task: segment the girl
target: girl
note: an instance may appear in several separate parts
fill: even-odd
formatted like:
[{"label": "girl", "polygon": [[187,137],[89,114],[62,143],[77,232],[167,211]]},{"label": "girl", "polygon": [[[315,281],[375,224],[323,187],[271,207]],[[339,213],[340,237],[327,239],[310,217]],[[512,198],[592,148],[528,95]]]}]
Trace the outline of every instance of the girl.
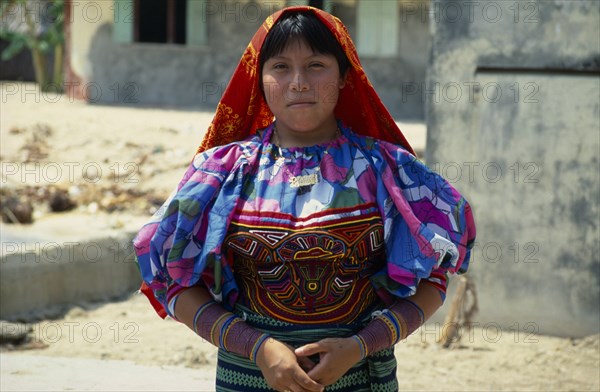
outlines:
[{"label": "girl", "polygon": [[347,30],[337,18],[312,7],[290,7],[271,15],[257,32],[242,57],[197,154],[172,197],[135,239],[137,258],[144,281],[143,289],[159,312],[179,320],[219,348],[216,382],[216,391],[322,391],[397,391],[394,345],[414,331],[443,304],[447,273],[465,272],[476,233],[469,204],[453,187],[418,161],[411,148],[374,91],[361,66]]}]

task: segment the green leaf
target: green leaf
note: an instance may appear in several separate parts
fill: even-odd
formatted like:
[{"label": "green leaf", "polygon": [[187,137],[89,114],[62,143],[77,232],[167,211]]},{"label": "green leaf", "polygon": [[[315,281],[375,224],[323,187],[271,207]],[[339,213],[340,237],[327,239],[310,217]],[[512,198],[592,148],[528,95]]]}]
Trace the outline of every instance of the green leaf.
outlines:
[{"label": "green leaf", "polygon": [[23,40],[14,40],[12,41],[11,41],[8,47],[7,47],[2,51],[1,58],[4,61],[10,60],[12,58],[22,51],[25,47],[25,41]]},{"label": "green leaf", "polygon": [[50,50],[50,46],[47,40],[41,40],[39,43],[39,49],[43,52],[47,52]]}]

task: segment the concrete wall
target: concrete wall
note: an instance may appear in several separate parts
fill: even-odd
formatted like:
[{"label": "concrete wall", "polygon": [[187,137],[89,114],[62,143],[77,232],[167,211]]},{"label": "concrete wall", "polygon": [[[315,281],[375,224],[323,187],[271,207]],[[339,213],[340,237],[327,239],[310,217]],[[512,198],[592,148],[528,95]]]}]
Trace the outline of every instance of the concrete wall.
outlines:
[{"label": "concrete wall", "polygon": [[52,318],[61,316],[73,306],[88,306],[92,303],[125,298],[137,291],[141,282],[139,270],[134,255],[132,240],[149,217],[132,215],[122,212],[117,216],[98,212],[94,214],[74,210],[67,212],[38,216],[32,224],[23,225],[0,223],[0,320],[20,320],[29,322],[43,318]]},{"label": "concrete wall", "polygon": [[107,236],[85,239],[77,238],[65,240],[32,240],[31,235],[23,236],[13,236],[10,229],[5,224],[0,253],[0,320],[11,320],[32,321],[38,319],[58,316],[71,306],[100,301],[114,300],[133,293],[140,288],[140,275],[134,256],[132,244],[133,233],[124,233],[111,237]]},{"label": "concrete wall", "polygon": [[[285,1],[250,2],[246,1],[231,1],[211,2],[218,5],[209,7],[210,12],[207,16],[208,45],[200,47],[179,45],[147,44],[136,43],[126,44],[116,42],[113,36],[113,19],[105,17],[112,15],[111,1],[93,3],[101,9],[101,17],[92,19],[83,12],[87,2],[78,2],[78,9],[74,10],[73,53],[74,70],[89,84],[84,92],[92,102],[115,104],[129,103],[168,106],[174,105],[214,110],[224,89],[248,42],[263,21],[271,12],[286,5]],[[419,88],[424,84],[430,38],[428,28],[428,1],[415,1],[399,0],[398,7],[400,26],[398,55],[391,58],[362,58],[363,64],[376,89],[392,114],[400,120],[424,120],[424,100]],[[342,1],[332,3],[334,13],[342,19],[356,42],[356,1]]]},{"label": "concrete wall", "polygon": [[478,228],[478,237],[470,272],[478,287],[480,323],[495,322],[505,327],[566,336],[581,336],[600,332],[599,172],[600,126],[600,3],[596,1],[513,1],[447,2],[436,0],[431,4],[435,13],[430,24],[433,38],[427,97],[427,163],[454,183],[472,203]]}]

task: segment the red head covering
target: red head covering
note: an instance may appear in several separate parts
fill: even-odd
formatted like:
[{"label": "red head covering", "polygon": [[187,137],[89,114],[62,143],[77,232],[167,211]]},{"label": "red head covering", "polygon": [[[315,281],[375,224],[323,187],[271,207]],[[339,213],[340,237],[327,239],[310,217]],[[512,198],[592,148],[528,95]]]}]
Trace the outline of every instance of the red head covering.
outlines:
[{"label": "red head covering", "polygon": [[341,91],[335,111],[335,116],[343,121],[345,125],[351,127],[354,132],[384,140],[402,146],[414,155],[414,151],[379,98],[361,66],[354,44],[346,28],[339,19],[319,9],[305,6],[297,6],[283,9],[268,17],[256,33],[247,47],[218,105],[216,113],[208,130],[198,150],[200,152],[213,147],[244,139],[272,122],[274,117],[267,104],[260,89],[259,54],[268,32],[284,13],[298,11],[312,11],[318,18],[332,33],[343,49],[351,64],[345,86]]}]

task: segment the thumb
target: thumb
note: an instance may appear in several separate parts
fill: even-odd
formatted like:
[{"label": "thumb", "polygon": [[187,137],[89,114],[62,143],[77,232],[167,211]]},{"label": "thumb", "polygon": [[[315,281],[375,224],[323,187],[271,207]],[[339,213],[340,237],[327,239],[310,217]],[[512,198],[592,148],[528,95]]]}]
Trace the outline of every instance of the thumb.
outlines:
[{"label": "thumb", "polygon": [[295,354],[298,356],[310,356],[315,354],[320,353],[325,351],[325,348],[318,342],[314,343],[310,343],[295,349]]}]

